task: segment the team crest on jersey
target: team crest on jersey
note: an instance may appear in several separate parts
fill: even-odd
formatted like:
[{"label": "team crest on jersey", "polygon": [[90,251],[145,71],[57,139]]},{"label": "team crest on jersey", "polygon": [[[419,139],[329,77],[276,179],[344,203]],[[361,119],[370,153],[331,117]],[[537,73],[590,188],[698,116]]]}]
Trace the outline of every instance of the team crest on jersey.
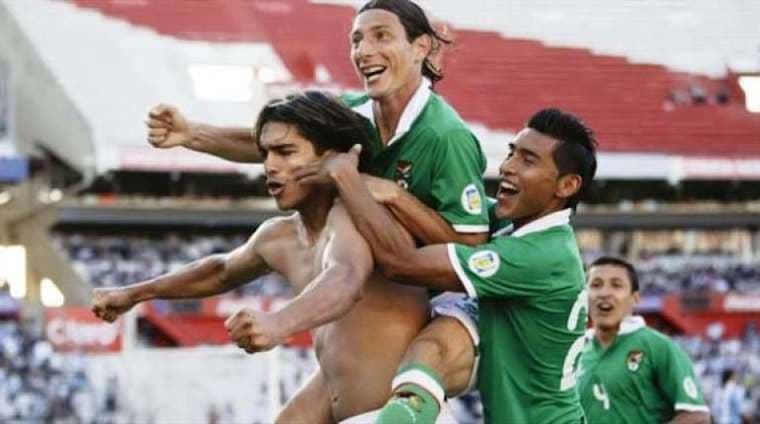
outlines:
[{"label": "team crest on jersey", "polygon": [[398,185],[404,189],[408,189],[410,182],[412,168],[413,164],[410,162],[401,160],[397,162],[395,177],[395,180]]},{"label": "team crest on jersey", "polygon": [[469,259],[468,264],[470,269],[477,275],[481,277],[486,278],[493,276],[498,270],[500,263],[499,257],[497,253],[489,250],[483,250],[485,251],[480,251],[472,255]]},{"label": "team crest on jersey", "polygon": [[482,211],[482,198],[475,184],[470,184],[463,190],[461,198],[462,205],[465,210],[470,214],[475,215],[479,215]]},{"label": "team crest on jersey", "polygon": [[640,351],[630,351],[627,356],[626,361],[627,367],[629,371],[636,372],[639,368],[642,361],[643,361],[644,353]]}]

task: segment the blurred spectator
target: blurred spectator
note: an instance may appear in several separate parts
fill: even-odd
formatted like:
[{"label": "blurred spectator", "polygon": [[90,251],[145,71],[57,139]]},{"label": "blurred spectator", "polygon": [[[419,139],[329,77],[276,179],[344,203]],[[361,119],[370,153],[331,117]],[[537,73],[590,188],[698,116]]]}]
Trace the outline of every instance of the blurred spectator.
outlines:
[{"label": "blurred spectator", "polygon": [[744,403],[745,393],[744,389],[737,381],[736,372],[732,369],[725,369],[722,373],[722,386],[716,390],[713,396],[711,408],[715,424],[742,424],[742,411]]}]

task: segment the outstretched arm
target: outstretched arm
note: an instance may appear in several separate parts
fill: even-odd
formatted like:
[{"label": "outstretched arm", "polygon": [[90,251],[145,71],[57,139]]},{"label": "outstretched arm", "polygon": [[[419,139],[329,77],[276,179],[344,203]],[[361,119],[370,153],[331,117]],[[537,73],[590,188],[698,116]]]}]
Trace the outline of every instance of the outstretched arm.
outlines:
[{"label": "outstretched arm", "polygon": [[153,299],[203,298],[229,291],[250,281],[267,271],[266,265],[258,253],[259,245],[268,226],[264,223],[246,244],[227,254],[212,255],[193,262],[174,272],[140,283],[120,288],[98,288],[93,291],[92,309],[95,315],[104,320],[111,322],[138,303]]},{"label": "outstretched arm", "polygon": [[213,155],[235,162],[254,163],[262,163],[262,158],[254,139],[254,135],[251,128],[225,128],[188,121],[176,107],[168,105],[161,104],[150,110],[146,124],[148,128],[148,142],[155,147],[164,149],[180,146],[196,151]]},{"label": "outstretched arm", "polygon": [[449,243],[450,242],[471,245],[481,244],[487,242],[487,233],[460,233],[435,210],[427,206],[414,196],[391,181],[376,177],[364,176],[363,179],[372,195],[375,199],[387,207],[404,227],[412,233],[414,237],[424,245]]},{"label": "outstretched arm", "polygon": [[373,263],[370,248],[357,231],[348,215],[341,205],[335,204],[332,209],[327,222],[329,237],[322,259],[322,270],[299,295],[294,298],[282,309],[273,313],[267,313],[246,309],[240,311],[230,318],[225,324],[233,340],[249,353],[268,350],[282,343],[289,337],[301,331],[313,329],[343,316],[361,299],[364,284],[371,274]]}]

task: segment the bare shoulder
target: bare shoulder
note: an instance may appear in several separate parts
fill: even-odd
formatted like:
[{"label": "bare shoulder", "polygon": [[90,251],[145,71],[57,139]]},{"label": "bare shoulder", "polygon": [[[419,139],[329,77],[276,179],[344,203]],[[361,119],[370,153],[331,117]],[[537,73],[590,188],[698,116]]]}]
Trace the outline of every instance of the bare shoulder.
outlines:
[{"label": "bare shoulder", "polygon": [[331,222],[350,220],[350,216],[344,204],[340,199],[337,196],[329,212],[328,217],[328,223]]},{"label": "bare shoulder", "polygon": [[252,247],[263,248],[275,244],[284,242],[296,236],[296,228],[295,224],[296,220],[295,215],[288,215],[290,216],[275,217],[268,219],[262,223],[251,237],[249,243]]},{"label": "bare shoulder", "polygon": [[358,231],[355,226],[350,214],[346,208],[343,202],[342,203],[338,197],[335,201],[329,212],[327,222],[328,230],[331,234],[337,232],[347,236],[347,233],[354,233],[358,234]]}]

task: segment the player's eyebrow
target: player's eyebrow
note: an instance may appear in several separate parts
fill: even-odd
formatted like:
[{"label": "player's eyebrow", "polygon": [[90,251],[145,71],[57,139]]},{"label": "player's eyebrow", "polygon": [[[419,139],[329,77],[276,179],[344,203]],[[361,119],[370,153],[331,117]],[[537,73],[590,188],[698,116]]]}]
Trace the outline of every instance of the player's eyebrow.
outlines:
[{"label": "player's eyebrow", "polygon": [[522,155],[530,157],[534,159],[538,160],[542,157],[536,152],[528,148],[520,146],[514,146],[513,149],[518,152]]},{"label": "player's eyebrow", "polygon": [[[390,26],[387,24],[377,24],[367,29],[367,33],[368,32],[383,30],[390,29]],[[351,38],[353,38],[357,36],[363,35],[363,31],[359,28],[355,29],[351,32]]]}]

